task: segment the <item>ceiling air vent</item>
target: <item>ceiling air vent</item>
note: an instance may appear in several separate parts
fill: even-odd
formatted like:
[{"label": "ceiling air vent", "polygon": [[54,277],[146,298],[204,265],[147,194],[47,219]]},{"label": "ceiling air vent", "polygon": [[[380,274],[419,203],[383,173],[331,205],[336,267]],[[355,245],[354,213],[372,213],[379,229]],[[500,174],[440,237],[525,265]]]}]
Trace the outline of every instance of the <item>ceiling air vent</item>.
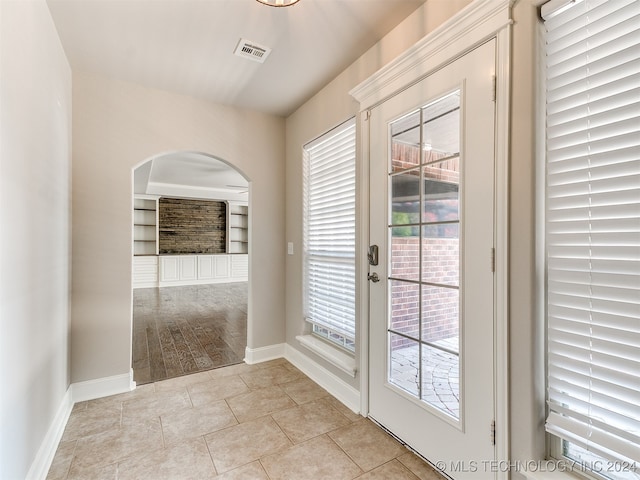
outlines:
[{"label": "ceiling air vent", "polygon": [[271,52],[271,48],[266,47],[258,44],[254,42],[241,38],[234,52],[235,55],[245,58],[261,63],[263,63]]}]

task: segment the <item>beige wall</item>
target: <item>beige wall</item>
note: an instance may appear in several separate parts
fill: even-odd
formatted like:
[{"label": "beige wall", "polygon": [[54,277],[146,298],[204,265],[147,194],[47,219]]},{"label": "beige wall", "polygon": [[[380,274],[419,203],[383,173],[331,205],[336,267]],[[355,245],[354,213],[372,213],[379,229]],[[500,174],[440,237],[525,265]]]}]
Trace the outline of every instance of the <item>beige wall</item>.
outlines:
[{"label": "beige wall", "polygon": [[536,242],[536,192],[545,185],[536,183],[536,157],[541,154],[539,134],[543,131],[544,119],[540,125],[538,102],[542,100],[538,61],[540,37],[536,4],[542,4],[542,0],[520,0],[513,9],[511,129],[509,220],[510,276],[510,300],[509,320],[510,336],[511,454],[513,460],[543,459],[545,451],[545,438],[543,428],[545,410],[544,351],[543,324],[535,289],[540,277],[535,256]]},{"label": "beige wall", "polygon": [[359,378],[354,379],[346,375],[299,345],[295,337],[305,332],[306,327],[303,318],[302,293],[302,276],[303,272],[302,257],[302,149],[305,144],[356,114],[359,106],[348,93],[353,88],[403,52],[468,4],[472,0],[429,0],[418,9],[288,118],[286,124],[286,240],[294,243],[294,255],[286,257],[286,323],[287,343],[307,354],[316,361],[354,387],[359,388]]},{"label": "beige wall", "polygon": [[188,150],[205,153],[228,162],[245,174],[251,182],[249,347],[253,348],[280,343],[284,341],[284,177],[284,119],[211,103],[197,99],[112,80],[86,73],[74,72],[73,117],[73,253],[71,374],[74,382],[128,373],[131,366],[131,337],[132,169],[145,160],[163,153]]},{"label": "beige wall", "polygon": [[70,249],[71,72],[45,1],[3,1],[0,6],[0,336],[0,479],[25,479],[47,433],[57,414],[69,385],[69,273]]}]

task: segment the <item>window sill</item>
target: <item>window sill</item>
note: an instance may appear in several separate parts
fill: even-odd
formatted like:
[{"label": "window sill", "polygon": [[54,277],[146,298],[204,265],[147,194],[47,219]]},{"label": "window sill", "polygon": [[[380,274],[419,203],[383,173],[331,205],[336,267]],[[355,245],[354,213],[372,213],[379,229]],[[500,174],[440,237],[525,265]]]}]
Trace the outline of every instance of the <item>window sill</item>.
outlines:
[{"label": "window sill", "polygon": [[333,347],[325,342],[310,335],[301,335],[296,337],[300,344],[312,351],[324,359],[350,376],[355,378],[357,369],[355,359],[349,355]]},{"label": "window sill", "polygon": [[522,474],[524,479],[529,480],[576,480],[582,478],[570,473],[557,471],[551,472],[537,471],[539,472],[527,472]]}]

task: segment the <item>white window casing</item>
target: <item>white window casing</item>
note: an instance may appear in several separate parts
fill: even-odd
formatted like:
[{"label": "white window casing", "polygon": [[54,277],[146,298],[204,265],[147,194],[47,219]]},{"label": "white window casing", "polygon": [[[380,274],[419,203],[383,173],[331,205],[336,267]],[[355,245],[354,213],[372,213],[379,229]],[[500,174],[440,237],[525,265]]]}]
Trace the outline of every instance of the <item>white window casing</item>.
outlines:
[{"label": "white window casing", "polygon": [[304,309],[305,319],[312,324],[314,332],[352,352],[355,348],[355,220],[356,216],[355,119],[351,119],[305,146],[303,155],[304,169],[304,228]]}]

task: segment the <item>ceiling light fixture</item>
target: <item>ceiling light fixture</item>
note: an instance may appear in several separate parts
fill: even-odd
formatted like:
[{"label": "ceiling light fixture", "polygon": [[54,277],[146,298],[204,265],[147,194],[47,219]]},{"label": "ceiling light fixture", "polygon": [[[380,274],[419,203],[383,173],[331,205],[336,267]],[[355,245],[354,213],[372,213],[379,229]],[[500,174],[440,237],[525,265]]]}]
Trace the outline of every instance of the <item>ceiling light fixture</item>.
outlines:
[{"label": "ceiling light fixture", "polygon": [[299,2],[299,0],[257,0],[258,2],[268,6],[277,7],[284,7],[291,6]]}]

